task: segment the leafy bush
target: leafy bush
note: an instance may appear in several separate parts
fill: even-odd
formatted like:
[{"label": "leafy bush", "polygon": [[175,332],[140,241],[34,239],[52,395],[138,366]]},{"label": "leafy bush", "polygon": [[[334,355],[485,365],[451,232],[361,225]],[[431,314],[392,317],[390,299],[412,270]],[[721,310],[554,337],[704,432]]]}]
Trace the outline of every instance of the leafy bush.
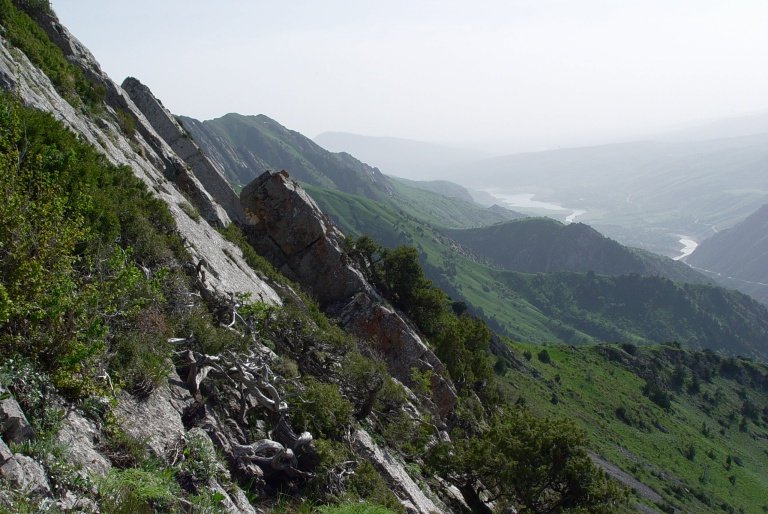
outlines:
[{"label": "leafy bush", "polygon": [[429,454],[428,461],[432,469],[451,479],[462,491],[469,504],[474,507],[481,505],[476,486],[479,480],[498,499],[526,512],[560,512],[580,509],[587,512],[616,512],[626,501],[626,495],[604,476],[592,463],[585,449],[586,437],[571,422],[553,419],[538,419],[523,409],[505,409],[490,418],[487,428],[474,437],[455,437],[452,443],[439,443]]},{"label": "leafy bush", "polygon": [[0,94],[0,189],[5,199],[0,205],[0,315],[5,321],[0,327],[0,348],[6,355],[26,358],[50,377],[56,388],[73,398],[106,394],[108,384],[96,373],[105,363],[117,380],[130,386],[158,383],[166,371],[170,350],[164,342],[170,333],[163,309],[166,304],[165,292],[178,282],[178,272],[170,273],[165,268],[187,258],[173,219],[163,202],[153,197],[128,168],[112,166],[91,147],[82,142],[48,114],[20,107],[12,97]]},{"label": "leafy bush", "polygon": [[354,409],[351,403],[339,393],[338,387],[332,384],[325,384],[311,377],[304,379],[303,388],[300,393],[301,403],[296,405],[291,411],[291,416],[293,425],[309,432],[316,436],[333,439],[341,438],[345,427],[351,422]]},{"label": "leafy bush", "polygon": [[654,382],[647,381],[643,389],[643,394],[649,398],[653,403],[666,410],[671,409],[671,405],[672,395],[661,389],[659,385]]}]

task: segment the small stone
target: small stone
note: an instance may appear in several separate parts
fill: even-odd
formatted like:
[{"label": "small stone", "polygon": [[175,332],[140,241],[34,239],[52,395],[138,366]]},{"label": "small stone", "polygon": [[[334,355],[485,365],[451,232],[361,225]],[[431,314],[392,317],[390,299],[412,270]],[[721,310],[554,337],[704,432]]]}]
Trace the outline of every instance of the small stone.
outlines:
[{"label": "small stone", "polygon": [[51,488],[44,469],[40,464],[30,457],[19,454],[15,454],[12,458],[5,463],[0,469],[0,475],[15,489],[23,494],[40,497],[51,497]]},{"label": "small stone", "polygon": [[13,457],[13,454],[6,444],[0,439],[0,467]]},{"label": "small stone", "polygon": [[[21,443],[31,439],[34,435],[34,431],[29,423],[22,410],[14,398],[12,397],[0,400],[0,433],[6,442]],[[0,390],[0,394],[6,391]]]}]

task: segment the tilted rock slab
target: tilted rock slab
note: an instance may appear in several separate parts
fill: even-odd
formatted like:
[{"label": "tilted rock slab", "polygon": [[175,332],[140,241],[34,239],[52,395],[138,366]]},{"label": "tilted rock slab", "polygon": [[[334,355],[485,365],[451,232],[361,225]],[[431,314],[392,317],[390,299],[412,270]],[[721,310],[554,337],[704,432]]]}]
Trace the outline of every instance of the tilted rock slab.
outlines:
[{"label": "tilted rock slab", "polygon": [[410,376],[413,367],[422,372],[429,370],[433,372],[431,376],[431,399],[441,417],[447,416],[455,404],[457,395],[452,382],[444,377],[445,369],[443,364],[402,317],[391,306],[375,301],[370,295],[358,294],[337,314],[343,326],[359,336],[377,343],[377,348],[383,355],[388,365],[391,374],[408,385],[412,382]]},{"label": "tilted rock slab", "polygon": [[[225,240],[206,220],[222,226],[231,222],[226,212],[213,198],[184,162],[153,128],[147,119],[125,92],[104,74],[88,50],[51,16],[46,16],[43,26],[71,61],[106,89],[107,113],[97,120],[69,104],[56,90],[46,75],[32,64],[24,54],[15,50],[4,38],[0,37],[0,87],[15,93],[25,105],[50,113],[102,153],[112,164],[129,166],[135,175],[144,181],[152,192],[167,204],[176,221],[179,232],[195,262],[204,262],[206,270],[205,288],[219,296],[225,297],[234,292],[250,293],[253,300],[260,300],[270,304],[281,304],[280,297],[268,283],[247,265],[239,248]],[[117,109],[132,117],[136,123],[136,130],[132,137],[126,136],[115,120]],[[198,222],[189,217],[180,206],[192,200],[205,219]]]},{"label": "tilted rock slab", "polygon": [[373,294],[373,290],[359,271],[351,266],[341,246],[344,236],[299,184],[290,179],[286,171],[264,173],[255,179],[242,190],[240,197],[245,216],[244,232],[252,246],[289,278],[300,283],[314,295],[323,307],[363,291]]},{"label": "tilted rock slab", "polygon": [[146,440],[148,447],[156,456],[163,458],[169,450],[175,447],[183,438],[186,432],[182,419],[185,409],[193,404],[194,400],[188,390],[182,387],[182,382],[174,370],[169,377],[169,382],[158,387],[146,398],[138,398],[123,391],[119,394],[116,414],[121,426],[126,433],[135,439],[141,441]]},{"label": "tilted rock slab", "polygon": [[122,82],[122,88],[130,97],[156,131],[173,150],[189,167],[197,179],[201,182],[205,189],[225,210],[232,220],[241,221],[243,216],[238,197],[229,185],[223,175],[223,171],[204,155],[200,148],[175,118],[152,93],[150,89],[136,78],[128,77]]},{"label": "tilted rock slab", "polygon": [[375,443],[365,430],[357,429],[353,435],[353,447],[357,454],[369,460],[376,469],[385,479],[393,492],[401,500],[407,511],[422,514],[435,514],[445,511],[436,506],[434,502],[424,494],[423,490],[417,485],[406,471],[403,465]]}]

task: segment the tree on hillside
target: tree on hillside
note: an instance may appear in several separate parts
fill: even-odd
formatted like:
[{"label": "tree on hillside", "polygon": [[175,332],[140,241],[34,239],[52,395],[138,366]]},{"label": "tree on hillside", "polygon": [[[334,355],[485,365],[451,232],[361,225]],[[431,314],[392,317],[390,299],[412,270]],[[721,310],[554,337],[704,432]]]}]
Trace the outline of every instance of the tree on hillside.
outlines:
[{"label": "tree on hillside", "polygon": [[490,417],[487,427],[474,437],[465,437],[455,434],[452,443],[440,443],[429,453],[428,462],[440,475],[446,477],[457,486],[474,512],[490,512],[487,502],[510,505],[522,513],[537,513],[576,512],[604,513],[615,512],[620,504],[626,503],[626,494],[594,466],[585,449],[586,437],[569,421],[537,418],[524,409],[504,409]]}]

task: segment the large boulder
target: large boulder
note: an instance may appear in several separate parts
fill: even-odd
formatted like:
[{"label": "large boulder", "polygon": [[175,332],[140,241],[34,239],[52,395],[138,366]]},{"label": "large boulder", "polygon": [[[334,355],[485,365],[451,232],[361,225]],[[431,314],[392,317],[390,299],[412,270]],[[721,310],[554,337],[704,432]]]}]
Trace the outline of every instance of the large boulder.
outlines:
[{"label": "large boulder", "polygon": [[111,469],[111,462],[97,450],[100,434],[93,422],[85,418],[74,410],[69,410],[65,415],[60,429],[57,435],[57,439],[65,449],[65,457],[68,461],[87,474],[99,476],[105,475]]},{"label": "large boulder", "polygon": [[250,243],[288,277],[298,282],[317,298],[322,308],[341,319],[343,326],[359,337],[369,340],[383,354],[392,376],[409,385],[413,369],[432,372],[431,396],[440,417],[447,415],[454,406],[457,396],[451,381],[446,376],[444,366],[404,318],[385,302],[348,258],[342,248],[343,234],[321,210],[312,199],[285,171],[264,173],[245,187],[240,195],[245,217],[245,232]]},{"label": "large boulder", "polygon": [[147,398],[139,398],[125,392],[120,393],[116,410],[116,415],[123,430],[129,435],[139,441],[146,441],[147,445],[154,455],[162,458],[173,448],[177,446],[185,434],[185,428],[182,420],[182,416],[187,408],[193,404],[194,400],[187,389],[181,386],[182,382],[174,371],[169,378],[168,382],[155,389]]},{"label": "large boulder", "polygon": [[252,246],[288,277],[298,282],[312,293],[322,306],[345,300],[360,291],[374,292],[361,273],[350,264],[341,246],[343,235],[320,209],[314,201],[297,183],[290,179],[286,171],[276,172],[267,172],[256,178],[243,189],[240,196],[245,218],[244,232]]},{"label": "large boulder", "polygon": [[51,497],[51,488],[44,468],[38,462],[31,458],[21,454],[16,454],[0,467],[0,476],[8,482],[16,491],[25,495],[37,497]]}]

